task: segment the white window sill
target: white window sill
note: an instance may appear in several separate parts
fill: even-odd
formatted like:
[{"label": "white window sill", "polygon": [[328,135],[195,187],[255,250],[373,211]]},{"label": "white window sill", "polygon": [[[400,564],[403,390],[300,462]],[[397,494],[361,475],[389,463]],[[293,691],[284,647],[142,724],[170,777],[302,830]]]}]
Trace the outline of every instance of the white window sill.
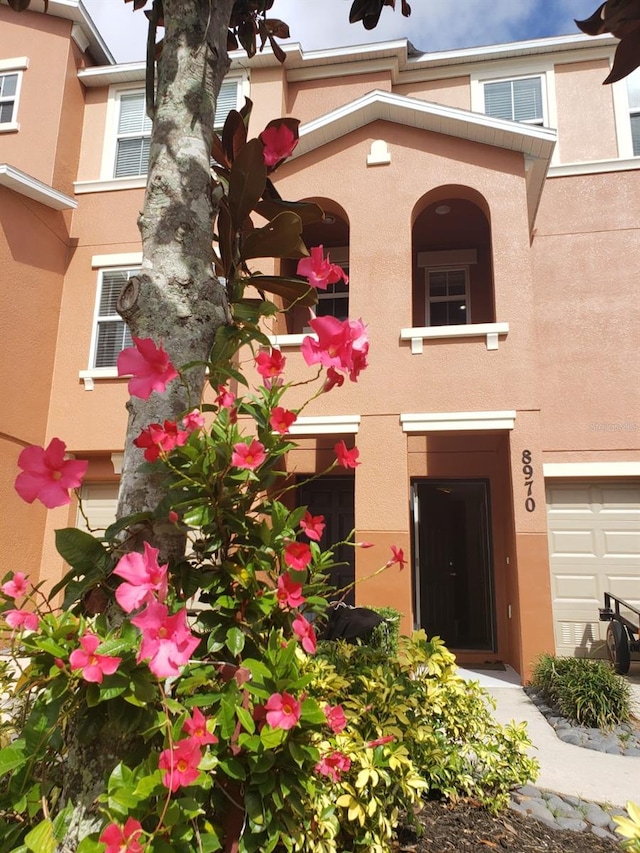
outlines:
[{"label": "white window sill", "polygon": [[488,323],[484,324],[474,324],[427,327],[416,327],[401,329],[400,340],[411,340],[411,353],[416,354],[422,354],[425,340],[436,339],[458,339],[470,337],[485,337],[487,350],[498,350],[499,335],[507,335],[509,331],[509,323]]},{"label": "white window sill", "polygon": [[0,133],[18,132],[20,129],[20,124],[17,122],[6,122],[0,124]]},{"label": "white window sill", "polygon": [[315,340],[317,340],[317,335],[311,331],[308,333],[277,335],[269,335],[268,337],[272,346],[277,348],[286,347],[300,347],[303,341],[307,337],[311,337]]},{"label": "white window sill", "polygon": [[133,177],[117,178],[102,180],[78,181],[74,182],[74,189],[76,194],[104,192],[121,190],[142,189],[146,189],[147,179],[147,175]]},{"label": "white window sill", "polygon": [[85,390],[90,391],[94,390],[94,384],[95,380],[123,379],[127,377],[119,377],[116,366],[111,367],[94,368],[87,370],[79,371],[79,378],[83,380]]}]

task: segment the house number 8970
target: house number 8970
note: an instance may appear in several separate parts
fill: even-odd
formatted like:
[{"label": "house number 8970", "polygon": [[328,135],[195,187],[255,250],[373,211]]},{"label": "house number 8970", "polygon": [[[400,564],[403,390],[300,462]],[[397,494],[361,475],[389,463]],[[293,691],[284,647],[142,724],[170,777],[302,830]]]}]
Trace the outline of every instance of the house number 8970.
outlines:
[{"label": "house number 8970", "polygon": [[534,498],[532,497],[533,481],[533,477],[532,456],[530,450],[524,450],[522,454],[522,472],[525,476],[524,485],[527,490],[527,496],[525,500],[525,508],[527,512],[533,512],[536,506]]}]

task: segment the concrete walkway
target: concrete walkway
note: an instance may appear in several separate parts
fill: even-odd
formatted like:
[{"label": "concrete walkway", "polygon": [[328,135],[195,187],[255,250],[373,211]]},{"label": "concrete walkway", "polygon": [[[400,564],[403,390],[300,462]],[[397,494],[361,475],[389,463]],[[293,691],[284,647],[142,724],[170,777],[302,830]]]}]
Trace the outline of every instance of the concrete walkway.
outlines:
[{"label": "concrete walkway", "polygon": [[[508,666],[506,672],[459,670],[461,676],[481,683],[497,702],[496,717],[501,723],[526,721],[534,749],[530,752],[540,763],[540,773],[535,783],[539,788],[600,803],[623,807],[629,799],[640,804],[640,758],[602,753],[565,743],[558,739],[553,729],[520,687],[519,675]],[[632,672],[630,681],[636,700],[640,697],[640,679]]]}]

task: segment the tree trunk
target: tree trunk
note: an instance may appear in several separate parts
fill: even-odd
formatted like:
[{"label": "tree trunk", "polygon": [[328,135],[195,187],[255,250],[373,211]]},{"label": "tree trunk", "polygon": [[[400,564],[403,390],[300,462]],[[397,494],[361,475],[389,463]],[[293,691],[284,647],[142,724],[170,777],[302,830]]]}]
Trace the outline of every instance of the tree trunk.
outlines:
[{"label": "tree trunk", "polygon": [[[142,272],[123,289],[118,308],[134,336],[161,342],[175,366],[207,359],[218,327],[230,321],[225,292],[214,276],[212,239],[214,210],[211,195],[210,160],[216,97],[229,64],[226,48],[227,30],[234,0],[164,0],[165,42],[158,68],[156,110],[151,142],[147,190],[139,224],[143,248]],[[142,452],[132,442],[148,424],[176,419],[182,412],[199,404],[205,380],[204,368],[189,369],[184,383],[176,378],[163,394],[153,392],[147,401],[132,397],[127,405],[129,416],[117,516],[154,509],[162,498],[162,476],[137,470],[143,459]],[[164,560],[177,555],[183,544],[159,525],[152,537]]]}]

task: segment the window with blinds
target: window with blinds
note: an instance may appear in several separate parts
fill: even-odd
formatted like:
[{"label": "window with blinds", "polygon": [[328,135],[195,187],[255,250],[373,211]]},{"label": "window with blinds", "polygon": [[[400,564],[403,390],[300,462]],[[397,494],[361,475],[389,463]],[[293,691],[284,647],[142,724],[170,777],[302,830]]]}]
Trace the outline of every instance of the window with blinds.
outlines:
[{"label": "window with blinds", "polygon": [[[146,105],[144,91],[122,93],[119,99],[119,107],[114,177],[135,177],[145,175],[148,169],[150,142],[152,124],[146,113]],[[238,108],[239,79],[224,80],[218,96],[214,121],[216,130],[221,130],[229,111]]]},{"label": "window with blinds", "polygon": [[640,69],[637,69],[627,77],[627,90],[629,105],[633,156],[640,156]]},{"label": "window with blinds", "polygon": [[542,86],[542,80],[540,76],[484,83],[485,113],[493,117],[543,126],[544,120]]},{"label": "window with blinds", "polygon": [[92,368],[115,367],[120,350],[132,345],[132,339],[128,328],[117,312],[116,305],[119,294],[131,275],[138,273],[138,269],[111,269],[100,271],[98,287],[95,338],[92,364]]},{"label": "window with blinds", "polygon": [[8,74],[0,74],[0,124],[6,124],[14,122],[16,118],[17,91],[19,78],[19,73],[10,73]]},{"label": "window with blinds", "polygon": [[469,306],[468,268],[458,268],[456,269],[427,269],[427,315],[426,322],[427,326],[463,325],[471,322]]}]

